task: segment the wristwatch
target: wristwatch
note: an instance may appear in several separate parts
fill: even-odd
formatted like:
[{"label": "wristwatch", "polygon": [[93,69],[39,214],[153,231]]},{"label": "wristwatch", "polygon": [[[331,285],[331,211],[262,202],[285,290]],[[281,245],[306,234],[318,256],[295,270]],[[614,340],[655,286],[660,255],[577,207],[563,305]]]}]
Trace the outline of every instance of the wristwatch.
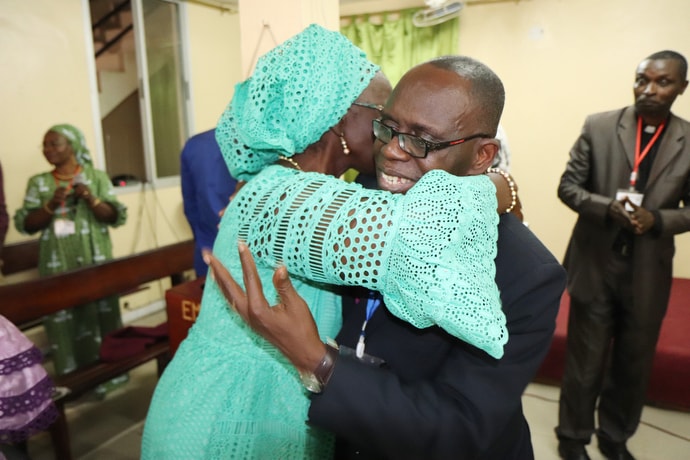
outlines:
[{"label": "wristwatch", "polygon": [[333,372],[335,364],[339,354],[338,347],[330,342],[326,344],[326,352],[320,363],[313,372],[300,372],[300,376],[302,384],[308,391],[316,394],[321,393],[328,382]]}]

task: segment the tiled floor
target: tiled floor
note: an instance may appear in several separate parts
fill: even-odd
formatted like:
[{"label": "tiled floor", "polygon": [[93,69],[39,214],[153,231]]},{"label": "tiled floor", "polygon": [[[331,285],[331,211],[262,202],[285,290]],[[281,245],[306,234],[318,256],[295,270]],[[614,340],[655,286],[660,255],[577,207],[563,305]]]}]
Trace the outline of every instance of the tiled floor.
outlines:
[{"label": "tiled floor", "polygon": [[[67,413],[72,440],[73,452],[76,460],[134,460],[139,458],[141,434],[147,407],[157,379],[155,363],[150,363],[130,373],[130,381],[125,387],[110,394],[102,401],[87,397],[69,406]],[[648,407],[643,412],[643,421],[637,433],[629,443],[629,448],[638,460],[690,460],[690,413],[671,411]],[[553,431],[557,418],[558,388],[539,384],[533,384],[528,387],[523,399],[526,415],[531,426],[536,460],[558,460],[556,440]],[[42,433],[29,441],[29,452],[33,460],[55,460],[49,436]],[[588,449],[592,460],[603,460],[595,446],[591,444]],[[142,324],[152,325],[160,323],[160,317],[144,319]]]},{"label": "tiled floor", "polygon": [[[637,460],[690,460],[690,413],[665,410],[653,407],[645,407],[642,416],[642,421],[635,436],[628,442],[628,448]],[[523,402],[525,413],[531,428],[536,460],[547,460],[558,459],[557,450],[557,441],[553,431],[558,419],[558,402],[559,391],[558,387],[536,384],[530,384],[523,396]],[[598,451],[595,441],[586,448],[592,460],[606,460]]]}]

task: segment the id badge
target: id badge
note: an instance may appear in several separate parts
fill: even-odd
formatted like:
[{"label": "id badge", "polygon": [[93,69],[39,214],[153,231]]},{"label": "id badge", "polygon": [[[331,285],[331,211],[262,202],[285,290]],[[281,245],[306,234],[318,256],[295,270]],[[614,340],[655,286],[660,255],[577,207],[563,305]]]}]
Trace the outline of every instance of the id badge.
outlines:
[{"label": "id badge", "polygon": [[[627,198],[637,206],[641,206],[643,200],[644,194],[633,190],[625,189],[618,189],[616,196],[616,200],[619,201],[623,199],[627,196]],[[625,207],[626,211],[632,212],[633,208],[626,202]]]},{"label": "id badge", "polygon": [[63,237],[75,234],[76,229],[75,228],[75,222],[70,220],[64,219],[56,219],[54,222],[54,232],[57,237]]}]

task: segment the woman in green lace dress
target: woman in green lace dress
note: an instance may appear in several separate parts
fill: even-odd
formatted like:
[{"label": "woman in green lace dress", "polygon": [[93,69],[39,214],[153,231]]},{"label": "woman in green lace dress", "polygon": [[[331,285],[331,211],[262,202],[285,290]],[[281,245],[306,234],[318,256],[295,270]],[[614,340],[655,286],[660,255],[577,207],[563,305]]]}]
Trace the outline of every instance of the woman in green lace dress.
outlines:
[{"label": "woman in green lace dress", "polygon": [[[239,238],[247,242],[257,258],[267,298],[276,298],[270,278],[277,263],[283,263],[298,276],[293,282],[299,294],[308,299],[322,339],[335,336],[341,325],[340,299],[329,284],[363,285],[384,292],[387,306],[400,317],[420,327],[438,324],[498,357],[508,336],[493,276],[498,217],[495,190],[487,176],[460,179],[436,170],[404,196],[370,190],[333,179],[350,167],[369,173],[373,171],[372,149],[374,141],[372,123],[390,91],[390,85],[363,53],[338,33],[312,26],[259,59],[252,77],[237,86],[232,101],[216,128],[216,137],[233,176],[248,181],[226,209],[213,250],[237,280],[243,278],[236,245]],[[207,280],[198,319],[158,383],[145,424],[141,458],[145,459],[327,459],[333,455],[332,436],[305,424],[309,400],[296,371],[280,352],[252,331],[228,306],[216,283]],[[460,308],[476,301],[475,321],[463,315]],[[471,265],[468,278],[456,273],[459,258]],[[446,244],[428,244],[427,238],[445,233]],[[442,305],[458,305],[449,312],[434,307]]]},{"label": "woman in green lace dress", "polygon": [[[33,176],[29,179],[23,204],[13,217],[16,230],[25,234],[34,234],[40,232],[39,259],[38,267],[40,275],[50,275],[102,262],[113,258],[109,228],[124,224],[127,216],[126,207],[114,196],[111,182],[106,173],[94,168],[82,132],[68,123],[51,127],[44,136],[42,150],[47,161],[53,166],[53,170]],[[118,299],[114,297],[91,303],[45,317],[43,321],[51,348],[51,355],[56,374],[60,375],[97,360],[102,336],[122,326]]]}]

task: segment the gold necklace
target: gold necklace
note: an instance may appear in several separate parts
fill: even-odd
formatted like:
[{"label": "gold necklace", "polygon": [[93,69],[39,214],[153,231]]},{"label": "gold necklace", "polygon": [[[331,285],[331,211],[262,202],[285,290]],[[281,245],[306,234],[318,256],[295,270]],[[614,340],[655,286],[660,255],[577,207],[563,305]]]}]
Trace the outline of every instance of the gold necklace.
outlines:
[{"label": "gold necklace", "polygon": [[279,155],[279,159],[287,162],[293,166],[296,169],[300,171],[302,171],[302,169],[298,163],[294,160],[292,158],[281,155],[280,157]]}]

